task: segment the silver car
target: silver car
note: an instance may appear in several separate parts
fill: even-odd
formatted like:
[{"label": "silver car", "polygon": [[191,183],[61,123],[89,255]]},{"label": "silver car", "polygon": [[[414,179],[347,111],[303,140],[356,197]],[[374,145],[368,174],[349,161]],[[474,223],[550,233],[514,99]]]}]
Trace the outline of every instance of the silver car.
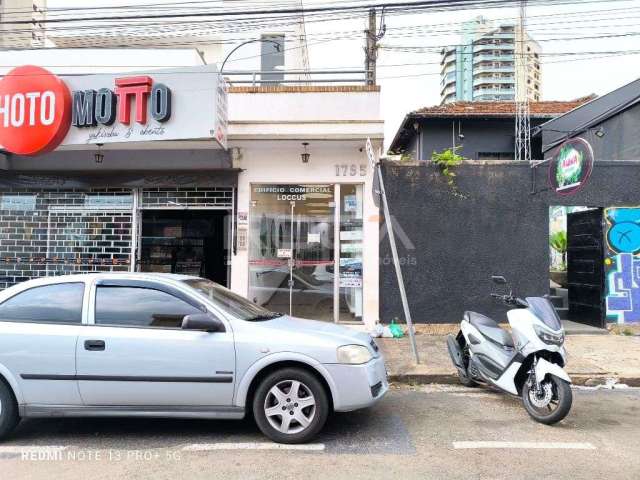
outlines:
[{"label": "silver car", "polygon": [[342,412],[368,407],[381,399],[389,388],[383,358],[371,336],[338,325],[296,318],[266,310],[221,286],[203,278],[166,274],[119,274],[115,273],[49,277],[25,282],[0,292],[0,438],[7,436],[22,418],[61,416],[129,416],[240,419],[250,410],[260,430],[275,442],[298,443],[309,441],[321,430],[331,410]]}]

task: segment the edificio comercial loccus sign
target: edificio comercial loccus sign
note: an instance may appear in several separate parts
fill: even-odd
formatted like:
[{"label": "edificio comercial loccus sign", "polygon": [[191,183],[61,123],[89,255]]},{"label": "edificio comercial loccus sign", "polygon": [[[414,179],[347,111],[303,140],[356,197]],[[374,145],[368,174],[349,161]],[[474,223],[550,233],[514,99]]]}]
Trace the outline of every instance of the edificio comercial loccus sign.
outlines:
[{"label": "edificio comercial loccus sign", "polygon": [[[51,151],[61,145],[72,145],[188,139],[214,139],[224,147],[226,142],[226,97],[226,89],[217,72],[209,67],[193,67],[187,76],[176,70],[158,71],[150,75],[100,75],[70,76],[63,79],[40,67],[23,65],[12,70],[0,81],[0,144],[5,151],[20,155],[37,155]],[[172,108],[175,101],[181,108],[176,111]],[[156,76],[161,76],[163,81],[155,81]],[[175,89],[168,86],[172,84],[176,85]]]},{"label": "edificio comercial loccus sign", "polygon": [[594,157],[592,147],[585,139],[578,137],[563,142],[554,152],[550,160],[549,171],[549,180],[551,188],[560,195],[569,195],[575,193],[585,185],[589,178],[593,168]]}]

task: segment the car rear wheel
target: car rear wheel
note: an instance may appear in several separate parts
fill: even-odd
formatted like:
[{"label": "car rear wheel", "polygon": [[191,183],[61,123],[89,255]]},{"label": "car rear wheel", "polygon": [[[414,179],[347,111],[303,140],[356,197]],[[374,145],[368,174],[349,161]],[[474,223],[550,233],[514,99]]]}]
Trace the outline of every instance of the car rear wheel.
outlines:
[{"label": "car rear wheel", "polygon": [[14,397],[11,391],[5,383],[0,379],[0,439],[6,438],[15,428],[19,421],[18,408]]},{"label": "car rear wheel", "polygon": [[279,443],[304,443],[310,441],[320,432],[326,421],[329,410],[329,402],[324,387],[314,375],[302,369],[292,368],[286,368],[275,372],[269,375],[261,382],[256,391],[253,403],[253,411],[256,422],[261,431],[272,440]]}]

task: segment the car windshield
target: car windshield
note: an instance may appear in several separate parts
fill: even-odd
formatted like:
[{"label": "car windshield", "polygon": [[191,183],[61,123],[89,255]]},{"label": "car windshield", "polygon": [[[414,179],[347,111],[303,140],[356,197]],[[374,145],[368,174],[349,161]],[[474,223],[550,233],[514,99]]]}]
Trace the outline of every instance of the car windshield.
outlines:
[{"label": "car windshield", "polygon": [[210,280],[199,278],[183,280],[184,283],[195,290],[209,301],[221,309],[242,320],[249,321],[259,321],[268,320],[282,316],[282,314],[270,311],[260,306],[253,303],[241,296],[234,293],[228,289]]},{"label": "car windshield", "polygon": [[549,299],[542,297],[527,297],[526,301],[533,312],[543,323],[556,332],[562,328],[560,320],[557,313]]}]

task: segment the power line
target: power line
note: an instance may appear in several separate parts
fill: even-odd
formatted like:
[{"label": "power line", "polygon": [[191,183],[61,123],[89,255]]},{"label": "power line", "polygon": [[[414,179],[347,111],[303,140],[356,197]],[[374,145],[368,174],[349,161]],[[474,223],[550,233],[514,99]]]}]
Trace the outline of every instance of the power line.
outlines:
[{"label": "power line", "polygon": [[[304,13],[365,11],[384,8],[389,12],[399,9],[426,10],[435,8],[488,7],[494,6],[503,7],[516,4],[517,0],[422,0],[410,2],[391,2],[351,5],[329,6],[312,7],[305,9]],[[284,8],[253,10],[233,10],[160,14],[136,15],[123,15],[83,17],[46,18],[38,20],[38,24],[81,22],[93,22],[150,19],[170,19],[192,17],[220,17],[250,15],[299,14],[304,12],[299,7],[295,8]],[[584,3],[576,0],[531,0],[538,4],[550,4],[554,5]],[[33,20],[9,20],[7,21],[0,21],[0,25],[31,25]]]}]

